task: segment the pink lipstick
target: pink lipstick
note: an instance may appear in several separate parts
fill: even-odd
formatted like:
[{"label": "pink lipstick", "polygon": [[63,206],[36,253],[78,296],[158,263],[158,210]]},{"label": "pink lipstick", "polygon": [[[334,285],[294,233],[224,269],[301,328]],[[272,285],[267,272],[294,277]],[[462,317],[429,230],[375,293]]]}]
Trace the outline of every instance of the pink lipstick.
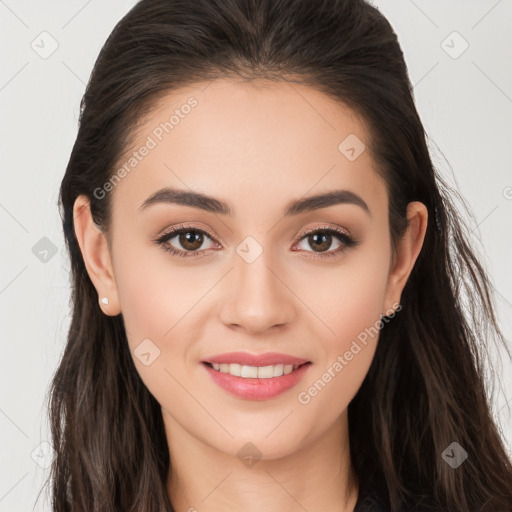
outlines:
[{"label": "pink lipstick", "polygon": [[233,395],[240,398],[256,400],[266,400],[277,396],[296,385],[303,377],[312,363],[305,359],[283,354],[271,352],[255,355],[244,352],[233,352],[235,353],[219,354],[205,358],[201,363],[216,384]]}]

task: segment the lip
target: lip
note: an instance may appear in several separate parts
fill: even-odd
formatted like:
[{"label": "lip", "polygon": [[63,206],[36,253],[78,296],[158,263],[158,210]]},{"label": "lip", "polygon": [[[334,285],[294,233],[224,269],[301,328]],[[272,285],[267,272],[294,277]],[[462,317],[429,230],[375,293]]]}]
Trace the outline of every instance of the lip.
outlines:
[{"label": "lip", "polygon": [[237,377],[227,373],[223,373],[214,369],[205,362],[200,364],[208,373],[211,379],[220,387],[231,394],[239,398],[254,400],[267,400],[277,396],[294,387],[304,376],[312,364],[311,362],[304,363],[289,374],[265,379]]},{"label": "lip", "polygon": [[269,352],[261,354],[251,354],[247,352],[233,352],[210,356],[201,361],[203,363],[236,364],[261,367],[280,364],[293,365],[301,365],[310,361],[305,359],[292,356],[285,354],[274,352]]}]

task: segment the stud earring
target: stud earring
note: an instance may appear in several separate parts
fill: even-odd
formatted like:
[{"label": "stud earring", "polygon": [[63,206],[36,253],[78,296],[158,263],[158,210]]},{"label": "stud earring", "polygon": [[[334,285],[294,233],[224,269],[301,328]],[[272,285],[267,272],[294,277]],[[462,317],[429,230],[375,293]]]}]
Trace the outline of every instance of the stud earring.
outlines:
[{"label": "stud earring", "polygon": [[108,305],[109,304],[109,300],[108,297],[104,297],[101,299],[101,303],[105,305]]}]

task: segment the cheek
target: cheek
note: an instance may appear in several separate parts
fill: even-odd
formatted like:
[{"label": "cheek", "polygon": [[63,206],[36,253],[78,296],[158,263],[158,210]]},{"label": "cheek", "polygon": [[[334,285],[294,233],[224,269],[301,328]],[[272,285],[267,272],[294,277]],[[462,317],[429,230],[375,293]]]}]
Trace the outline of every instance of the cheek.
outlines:
[{"label": "cheek", "polygon": [[167,261],[167,254],[155,247],[143,247],[140,241],[133,240],[129,244],[129,237],[118,237],[126,241],[117,248],[118,254],[124,255],[116,261],[115,269],[116,282],[120,299],[123,319],[132,358],[136,369],[142,381],[159,403],[163,405],[175,404],[179,408],[186,408],[188,395],[184,394],[180,383],[187,382],[187,368],[176,361],[186,361],[189,348],[187,336],[183,336],[183,329],[187,329],[188,314],[204,293],[194,287],[189,275]]},{"label": "cheek", "polygon": [[[167,400],[181,389],[170,373],[180,382],[186,382],[190,352],[195,349],[194,341],[201,338],[201,333],[197,331],[198,327],[197,317],[201,315],[202,298],[211,287],[212,280],[205,277],[204,272],[197,267],[178,264],[172,257],[160,248],[142,243],[126,230],[118,236],[118,245],[114,248],[115,254],[123,255],[115,259],[114,269],[124,324],[131,354],[138,372],[148,388],[158,394],[159,390],[165,390]],[[139,354],[149,352],[153,362],[146,366]]]},{"label": "cheek", "polygon": [[356,337],[367,328],[375,324],[379,319],[383,304],[388,276],[389,260],[389,253],[382,249],[385,245],[378,243],[368,244],[364,247],[356,248],[347,254],[345,259],[338,264],[323,268],[319,266],[297,279],[304,286],[298,295],[306,298],[307,303],[323,322],[326,328],[323,332],[332,334],[322,337],[328,341],[328,351],[343,350],[350,341]]},{"label": "cheek", "polygon": [[[339,266],[322,270],[323,276],[318,272],[315,289],[311,289],[311,277],[301,278],[301,283],[310,288],[308,303],[322,321],[322,325],[317,330],[322,352],[315,374],[310,378],[310,383],[321,381],[311,395],[303,388],[310,398],[321,391],[323,396],[318,402],[324,404],[330,400],[336,400],[338,406],[333,413],[339,412],[339,408],[347,405],[359,388],[371,364],[380,332],[380,319],[388,274],[390,252],[383,250],[386,242],[377,241],[373,244],[368,243],[364,249],[356,250]],[[303,297],[306,290],[301,291]]]},{"label": "cheek", "polygon": [[171,261],[172,257],[157,247],[147,246],[142,245],[139,239],[128,243],[129,238],[121,236],[118,238],[126,241],[117,248],[122,257],[118,258],[115,268],[116,283],[120,299],[123,317],[128,336],[132,343],[147,338],[159,340],[172,336],[173,327],[179,322],[200,298],[202,292],[194,285],[198,282],[191,278],[191,274],[178,267]]}]

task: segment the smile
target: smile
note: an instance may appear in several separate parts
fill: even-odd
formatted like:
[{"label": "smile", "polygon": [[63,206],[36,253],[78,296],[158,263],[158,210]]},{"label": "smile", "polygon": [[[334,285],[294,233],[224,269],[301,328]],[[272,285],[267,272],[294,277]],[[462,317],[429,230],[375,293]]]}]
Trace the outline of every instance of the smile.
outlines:
[{"label": "smile", "polygon": [[229,393],[240,398],[256,400],[266,400],[277,396],[296,385],[303,377],[312,363],[308,362],[298,365],[285,365],[281,364],[258,367],[254,366],[242,365],[235,363],[225,364],[203,362],[202,365],[216,384]]},{"label": "smile", "polygon": [[236,364],[236,363],[229,364],[207,363],[212,365],[215,370],[235,376],[245,378],[254,378],[265,379],[287,375],[298,369],[300,365],[287,365],[281,364],[265,366],[260,366],[260,367]]}]

